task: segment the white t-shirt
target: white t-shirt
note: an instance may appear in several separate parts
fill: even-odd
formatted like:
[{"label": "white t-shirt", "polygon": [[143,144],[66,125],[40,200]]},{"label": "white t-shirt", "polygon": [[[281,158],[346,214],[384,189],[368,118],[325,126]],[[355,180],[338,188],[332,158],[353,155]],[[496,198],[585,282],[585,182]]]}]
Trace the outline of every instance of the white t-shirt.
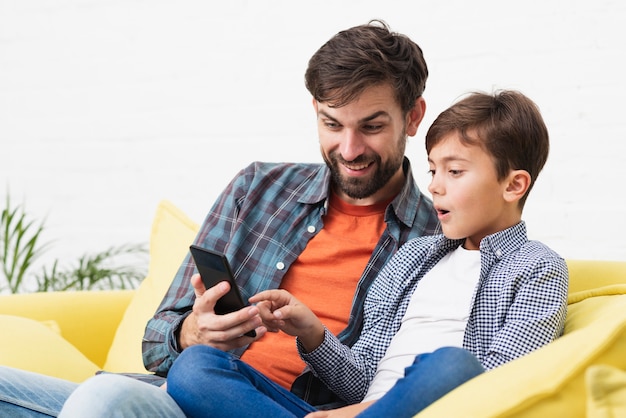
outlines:
[{"label": "white t-shirt", "polygon": [[405,368],[411,365],[418,354],[431,352],[443,346],[462,346],[464,331],[468,320],[472,298],[480,276],[480,251],[471,251],[461,247],[449,253],[428,272],[419,282],[412,296],[398,332],[394,337],[379,365],[364,401],[372,401],[380,398],[394,385],[397,380],[403,377]]}]

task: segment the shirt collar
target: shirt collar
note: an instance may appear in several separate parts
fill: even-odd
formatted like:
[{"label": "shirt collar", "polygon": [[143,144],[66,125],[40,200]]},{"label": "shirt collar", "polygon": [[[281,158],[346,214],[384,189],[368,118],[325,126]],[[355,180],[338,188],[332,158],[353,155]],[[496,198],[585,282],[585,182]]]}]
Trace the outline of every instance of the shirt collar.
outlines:
[{"label": "shirt collar", "polygon": [[528,240],[526,226],[524,221],[520,221],[519,223],[509,228],[487,236],[480,242],[480,249],[481,253],[486,253],[493,254],[496,258],[500,259],[509,254],[520,249]]},{"label": "shirt collar", "polygon": [[[482,255],[486,255],[500,259],[513,252],[517,251],[528,241],[525,221],[521,221],[515,225],[506,229],[487,236],[482,239],[480,245],[480,251]],[[434,248],[443,248],[447,251],[451,251],[464,243],[464,239],[449,239],[442,235],[439,235],[435,242]]]},{"label": "shirt collar", "polygon": [[302,188],[303,192],[298,201],[305,204],[316,204],[327,199],[329,192],[331,176],[330,170],[326,164],[319,164],[316,170],[311,173],[305,182],[308,184]]},{"label": "shirt collar", "polygon": [[[417,216],[420,199],[424,198],[415,182],[412,172],[410,161],[407,157],[404,157],[403,164],[403,169],[405,176],[405,181],[401,190],[391,203],[390,206],[398,219],[408,227],[412,227]],[[306,181],[310,183],[307,187],[303,187],[303,192],[298,202],[308,204],[316,204],[327,199],[330,191],[331,174],[329,169],[326,164],[320,164],[317,170],[312,173]]]},{"label": "shirt collar", "polygon": [[404,156],[403,169],[406,180],[399,194],[394,199],[391,204],[391,206],[397,218],[408,227],[412,227],[418,214],[418,209],[421,203],[421,199],[425,198],[420,191],[415,181],[413,176],[410,162],[408,158]]}]

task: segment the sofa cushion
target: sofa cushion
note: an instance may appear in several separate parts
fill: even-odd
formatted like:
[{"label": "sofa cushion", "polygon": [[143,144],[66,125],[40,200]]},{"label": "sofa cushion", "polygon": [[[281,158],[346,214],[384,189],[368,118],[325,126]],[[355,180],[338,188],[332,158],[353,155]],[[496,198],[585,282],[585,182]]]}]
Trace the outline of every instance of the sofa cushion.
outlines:
[{"label": "sofa cushion", "polygon": [[585,378],[587,389],[587,418],[598,418],[621,417],[626,416],[626,372],[614,367],[603,365],[597,365],[587,369]]},{"label": "sofa cushion", "polygon": [[[53,320],[60,331],[60,335],[84,354],[88,359],[102,367],[106,360],[107,355],[120,322],[129,303],[136,290],[105,290],[91,291],[64,291],[25,293],[4,295],[0,295],[0,314],[20,316],[39,321]],[[0,329],[0,335],[5,335],[4,331]],[[9,343],[4,339],[3,344]]]},{"label": "sofa cushion", "polygon": [[142,360],[141,343],[147,321],[151,318],[158,307],[197,232],[199,227],[180,210],[168,201],[162,201],[158,205],[154,219],[150,239],[150,258],[148,275],[142,282],[125,313],[115,335],[103,369],[110,372],[146,373]]},{"label": "sofa cushion", "polygon": [[571,294],[580,292],[586,290],[591,290],[613,285],[626,284],[626,263],[622,261],[592,260],[567,260],[567,264],[569,272],[569,293]]},{"label": "sofa cushion", "polygon": [[87,359],[80,351],[60,335],[57,325],[52,321],[42,322],[18,316],[6,315],[0,315],[0,327],[3,333],[3,339],[8,339],[19,342],[19,344],[10,344],[4,343],[0,344],[0,364],[57,377],[75,382],[81,382],[94,374],[99,368],[96,364]]},{"label": "sofa cushion", "polygon": [[487,416],[510,417],[541,417],[545,416],[584,417],[586,404],[585,372],[592,366],[602,364],[626,370],[626,294],[619,294],[618,289],[626,293],[626,285],[595,289],[573,297],[574,302],[568,306],[568,318],[566,324],[566,333],[556,341],[512,362],[486,373],[459,387],[420,413],[419,418],[430,417],[457,416],[461,404],[464,417],[483,417]]}]

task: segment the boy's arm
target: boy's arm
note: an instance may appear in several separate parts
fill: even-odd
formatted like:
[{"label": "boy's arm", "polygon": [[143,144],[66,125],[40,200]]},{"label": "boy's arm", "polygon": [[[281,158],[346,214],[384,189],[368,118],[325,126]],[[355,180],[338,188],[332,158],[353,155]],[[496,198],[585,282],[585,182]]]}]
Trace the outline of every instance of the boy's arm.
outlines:
[{"label": "boy's arm", "polygon": [[327,410],[322,410],[307,414],[305,418],[351,418],[356,416],[374,402],[370,401],[371,402],[358,403],[335,409]]},{"label": "boy's arm", "polygon": [[323,342],[314,350],[309,353],[297,338],[297,346],[301,357],[315,375],[319,378],[336,394],[349,403],[360,402],[366,394],[377,367],[394,335],[400,327],[402,317],[400,306],[405,297],[418,262],[413,251],[407,251],[407,247],[403,245],[381,271],[369,290],[364,305],[364,321],[359,339],[350,347],[344,344],[329,331],[325,330]]},{"label": "boy's arm", "polygon": [[526,266],[521,274],[525,275],[511,305],[506,313],[504,324],[491,341],[485,356],[481,361],[486,368],[493,368],[535,350],[540,347],[553,341],[563,333],[567,308],[568,270],[565,261],[557,256],[538,259],[532,267]]}]

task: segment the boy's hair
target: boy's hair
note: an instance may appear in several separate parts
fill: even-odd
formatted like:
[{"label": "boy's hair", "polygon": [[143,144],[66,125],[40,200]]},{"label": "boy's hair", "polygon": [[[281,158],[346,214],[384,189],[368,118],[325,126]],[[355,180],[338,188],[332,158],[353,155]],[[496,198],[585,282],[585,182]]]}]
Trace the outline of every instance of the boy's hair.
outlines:
[{"label": "boy's hair", "polygon": [[405,114],[414,107],[416,101],[423,93],[428,74],[428,70],[420,47],[405,35],[391,32],[387,24],[379,20],[372,20],[368,24],[358,26],[339,32],[323,45],[310,59],[305,75],[306,88],[318,102],[325,102],[334,107],[341,107],[355,100],[367,88],[385,83],[389,83],[394,88],[396,99]]},{"label": "boy's hair", "polygon": [[549,151],[549,137],[547,128],[536,104],[520,92],[508,90],[500,90],[491,95],[478,92],[472,93],[442,112],[432,124],[426,135],[426,149],[428,154],[436,144],[451,132],[458,132],[466,144],[482,146],[493,158],[499,181],[504,179],[511,170],[525,170],[531,175],[531,183],[527,191],[520,201],[520,208],[523,208],[526,199],[547,159]]}]

